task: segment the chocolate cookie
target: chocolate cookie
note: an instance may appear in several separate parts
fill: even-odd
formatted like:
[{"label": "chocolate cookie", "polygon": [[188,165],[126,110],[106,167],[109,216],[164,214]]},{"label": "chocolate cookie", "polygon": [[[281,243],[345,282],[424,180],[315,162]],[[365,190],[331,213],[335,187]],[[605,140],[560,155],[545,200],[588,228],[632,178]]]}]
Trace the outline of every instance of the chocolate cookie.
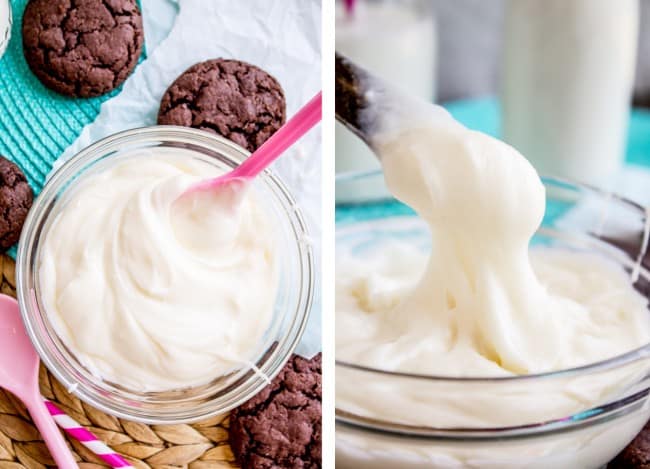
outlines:
[{"label": "chocolate cookie", "polygon": [[607,466],[608,469],[650,469],[650,421],[631,443],[612,461]]},{"label": "chocolate cookie", "polygon": [[158,116],[158,124],[187,126],[218,133],[252,152],[260,146],[285,122],[286,112],[286,105],[283,91],[276,79],[256,66],[235,60],[215,59],[196,64],[181,74],[167,90],[162,99]]},{"label": "chocolate cookie", "polygon": [[0,155],[0,212],[2,215],[0,218],[0,248],[5,250],[15,244],[19,239],[22,227],[28,212],[32,204],[33,194],[25,176],[18,166]]},{"label": "chocolate cookie", "polygon": [[321,354],[309,360],[294,355],[275,379],[263,391],[243,405],[233,411],[230,418],[230,443],[234,453],[243,469],[260,469],[283,468],[304,469],[321,467]]},{"label": "chocolate cookie", "polygon": [[118,87],[135,68],[142,50],[143,36],[142,18],[135,0],[30,0],[25,10],[22,25],[24,54],[30,68],[43,84],[55,91],[68,96],[87,97],[102,95]]}]

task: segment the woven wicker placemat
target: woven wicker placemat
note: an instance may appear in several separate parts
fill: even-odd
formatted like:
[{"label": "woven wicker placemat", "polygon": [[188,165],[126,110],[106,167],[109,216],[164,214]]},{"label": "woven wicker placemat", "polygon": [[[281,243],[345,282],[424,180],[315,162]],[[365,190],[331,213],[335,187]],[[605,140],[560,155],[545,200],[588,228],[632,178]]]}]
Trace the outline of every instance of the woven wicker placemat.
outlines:
[{"label": "woven wicker placemat", "polygon": [[[235,467],[234,458],[228,443],[228,416],[224,415],[190,425],[147,425],[131,422],[108,415],[85,404],[67,392],[63,387],[45,368],[41,366],[40,379],[41,391],[44,396],[54,402],[71,417],[94,433],[107,444],[127,458],[137,469],[174,469],[178,468],[201,469],[209,468],[222,469]],[[16,469],[20,468],[41,469],[55,467],[54,462],[24,406],[8,392],[0,389],[0,469]],[[0,255],[0,272],[2,276],[0,292],[15,297],[15,263],[9,256]],[[76,441],[68,438],[68,442],[78,461],[81,469],[97,469],[108,466]]]}]

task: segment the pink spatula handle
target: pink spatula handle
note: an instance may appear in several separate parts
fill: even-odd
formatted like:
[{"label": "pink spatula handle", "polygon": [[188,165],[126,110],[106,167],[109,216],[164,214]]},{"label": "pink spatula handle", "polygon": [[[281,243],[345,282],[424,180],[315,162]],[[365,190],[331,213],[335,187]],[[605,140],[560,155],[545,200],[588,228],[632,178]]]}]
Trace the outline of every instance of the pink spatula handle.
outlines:
[{"label": "pink spatula handle", "polygon": [[260,147],[248,158],[231,173],[232,177],[252,178],[273,162],[278,157],[290,146],[321,120],[322,114],[322,94],[320,91],[283,126],[277,131]]},{"label": "pink spatula handle", "polygon": [[78,468],[77,464],[54,420],[50,415],[48,410],[40,395],[37,392],[34,396],[27,400],[23,400],[36,426],[40,432],[56,464],[59,469],[73,469]]}]

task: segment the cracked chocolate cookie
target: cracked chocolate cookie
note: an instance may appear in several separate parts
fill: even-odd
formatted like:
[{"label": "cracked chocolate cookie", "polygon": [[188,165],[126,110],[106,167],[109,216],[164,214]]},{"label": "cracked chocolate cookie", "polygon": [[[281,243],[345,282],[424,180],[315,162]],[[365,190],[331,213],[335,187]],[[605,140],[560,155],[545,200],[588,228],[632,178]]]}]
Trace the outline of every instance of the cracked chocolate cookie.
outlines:
[{"label": "cracked chocolate cookie", "polygon": [[5,250],[15,244],[19,239],[23,224],[30,208],[32,204],[33,194],[25,176],[18,166],[0,155],[0,214],[0,248]]},{"label": "cracked chocolate cookie", "polygon": [[631,443],[611,462],[607,466],[608,469],[650,469],[650,421]]},{"label": "cracked chocolate cookie", "polygon": [[90,97],[104,94],[118,87],[128,76],[137,64],[143,46],[143,31],[141,14],[135,0],[30,0],[25,10],[22,25],[24,54],[27,62],[32,71],[45,86],[62,94],[75,97]]},{"label": "cracked chocolate cookie", "polygon": [[232,412],[230,418],[230,443],[234,453],[243,469],[262,469],[281,468],[304,469],[321,468],[321,354],[309,360],[294,355],[271,384],[253,398]]},{"label": "cracked chocolate cookie", "polygon": [[158,123],[164,125],[176,125],[192,127],[217,133],[252,152],[260,146],[286,121],[286,105],[283,91],[276,79],[256,66],[236,60],[216,59],[196,64],[181,74],[167,90],[162,99],[158,116]]}]

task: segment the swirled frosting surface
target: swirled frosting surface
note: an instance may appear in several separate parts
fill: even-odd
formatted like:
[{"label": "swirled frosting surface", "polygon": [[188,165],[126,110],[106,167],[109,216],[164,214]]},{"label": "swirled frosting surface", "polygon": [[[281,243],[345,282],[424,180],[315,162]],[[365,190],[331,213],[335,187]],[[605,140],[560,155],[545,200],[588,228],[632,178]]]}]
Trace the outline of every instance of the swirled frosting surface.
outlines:
[{"label": "swirled frosting surface", "polygon": [[248,363],[270,321],[277,291],[276,240],[272,221],[255,191],[247,191],[237,209],[233,209],[230,199],[206,194],[196,198],[176,200],[184,190],[197,181],[220,174],[221,170],[210,164],[190,157],[144,154],[123,159],[76,182],[43,240],[40,258],[40,288],[46,309],[64,342],[84,365],[103,378],[136,390],[166,390],[201,384]]}]

